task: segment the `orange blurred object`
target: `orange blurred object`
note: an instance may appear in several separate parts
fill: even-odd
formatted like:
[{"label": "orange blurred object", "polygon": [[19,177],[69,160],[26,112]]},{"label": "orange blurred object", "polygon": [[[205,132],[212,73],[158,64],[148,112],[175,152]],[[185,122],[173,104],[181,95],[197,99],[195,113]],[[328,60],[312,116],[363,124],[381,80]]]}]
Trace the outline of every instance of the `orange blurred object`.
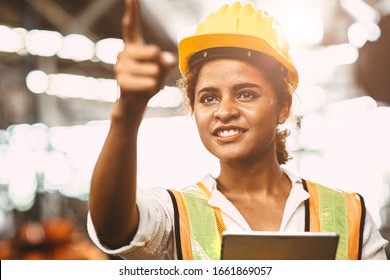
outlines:
[{"label": "orange blurred object", "polygon": [[21,227],[19,231],[18,242],[23,246],[30,246],[39,245],[45,242],[45,231],[43,226],[41,223],[34,221],[29,221],[24,223]]},{"label": "orange blurred object", "polygon": [[53,218],[43,222],[43,226],[45,231],[46,237],[46,242],[49,243],[57,243],[68,242],[72,240],[72,236],[75,231],[76,227],[75,226],[69,219],[63,218]]},{"label": "orange blurred object", "polygon": [[12,247],[12,243],[10,241],[6,240],[0,240],[0,259],[3,260],[9,259],[13,259],[15,258],[14,253],[14,251]]},{"label": "orange blurred object", "polygon": [[101,251],[82,233],[78,231],[76,226],[70,219],[66,218],[56,217],[42,222],[32,221],[28,221],[22,224],[14,240],[0,240],[0,259],[46,260],[103,260],[110,258]]}]

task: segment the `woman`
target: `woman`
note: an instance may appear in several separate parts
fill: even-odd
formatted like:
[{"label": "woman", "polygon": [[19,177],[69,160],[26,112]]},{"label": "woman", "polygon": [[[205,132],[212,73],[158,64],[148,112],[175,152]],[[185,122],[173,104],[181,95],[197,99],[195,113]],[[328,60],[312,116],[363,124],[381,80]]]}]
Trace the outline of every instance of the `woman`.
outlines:
[{"label": "woman", "polygon": [[370,216],[366,215],[363,200],[358,195],[336,192],[301,179],[280,167],[289,159],[284,147],[286,133],[277,131],[278,125],[285,122],[290,113],[291,97],[298,84],[298,74],[289,55],[289,48],[275,19],[249,5],[236,4],[223,7],[199,24],[196,32],[179,42],[179,65],[185,80],[180,83],[186,90],[201,139],[206,148],[220,160],[220,173],[217,179],[207,175],[204,180],[179,192],[174,190],[154,189],[141,193],[136,192],[136,162],[137,134],[148,100],[162,88],[165,75],[175,63],[172,55],[161,51],[157,46],[143,44],[139,26],[139,9],[137,1],[128,0],[123,20],[125,48],[119,55],[115,70],[121,94],[112,111],[112,120],[110,130],[93,174],[90,197],[90,213],[88,226],[91,237],[100,248],[108,253],[131,259],[219,259],[220,235],[224,230],[293,231],[335,231],[320,222],[330,213],[323,213],[315,206],[327,202],[327,198],[342,200],[343,209],[350,209],[343,214],[344,219],[341,223],[349,233],[341,236],[343,250],[338,251],[338,258],[384,259],[386,242],[379,234]]}]

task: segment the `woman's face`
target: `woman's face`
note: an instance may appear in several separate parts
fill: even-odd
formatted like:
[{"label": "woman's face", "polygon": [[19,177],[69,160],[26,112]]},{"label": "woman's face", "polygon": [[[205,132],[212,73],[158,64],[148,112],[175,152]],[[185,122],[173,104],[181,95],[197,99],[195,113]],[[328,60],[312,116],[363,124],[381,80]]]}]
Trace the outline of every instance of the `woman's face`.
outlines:
[{"label": "woman's face", "polygon": [[277,125],[285,121],[289,112],[288,106],[280,107],[275,91],[259,69],[245,62],[234,59],[217,59],[206,63],[201,68],[195,90],[194,115],[202,142],[209,151],[222,161],[228,162],[230,161],[259,159],[269,156],[277,156],[274,142]]}]

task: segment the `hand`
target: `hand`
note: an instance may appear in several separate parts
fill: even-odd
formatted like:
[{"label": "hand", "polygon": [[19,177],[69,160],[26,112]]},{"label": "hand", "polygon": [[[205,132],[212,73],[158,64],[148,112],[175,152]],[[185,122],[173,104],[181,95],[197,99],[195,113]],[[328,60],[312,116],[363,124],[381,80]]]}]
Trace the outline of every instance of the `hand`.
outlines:
[{"label": "hand", "polygon": [[140,20],[140,7],[137,0],[125,0],[126,4],[125,8],[125,12],[122,20],[123,38],[125,46],[123,51],[119,53],[117,62],[114,69],[121,92],[121,98],[129,98],[139,104],[146,105],[147,101],[161,89],[168,70],[176,64],[176,60],[173,54],[161,51],[159,47],[155,45],[145,45],[141,31]]}]

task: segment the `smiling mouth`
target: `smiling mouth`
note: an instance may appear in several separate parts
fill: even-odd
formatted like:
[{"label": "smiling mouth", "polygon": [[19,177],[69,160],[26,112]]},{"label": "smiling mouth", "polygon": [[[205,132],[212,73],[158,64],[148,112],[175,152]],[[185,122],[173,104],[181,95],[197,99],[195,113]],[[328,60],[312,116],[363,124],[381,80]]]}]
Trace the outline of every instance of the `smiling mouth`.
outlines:
[{"label": "smiling mouth", "polygon": [[238,135],[243,133],[244,131],[240,129],[227,129],[225,130],[220,130],[215,133],[215,135],[222,138],[223,137],[230,137]]},{"label": "smiling mouth", "polygon": [[246,131],[245,129],[237,127],[220,127],[213,132],[212,135],[214,135],[219,143],[225,144],[235,142],[243,136]]}]

